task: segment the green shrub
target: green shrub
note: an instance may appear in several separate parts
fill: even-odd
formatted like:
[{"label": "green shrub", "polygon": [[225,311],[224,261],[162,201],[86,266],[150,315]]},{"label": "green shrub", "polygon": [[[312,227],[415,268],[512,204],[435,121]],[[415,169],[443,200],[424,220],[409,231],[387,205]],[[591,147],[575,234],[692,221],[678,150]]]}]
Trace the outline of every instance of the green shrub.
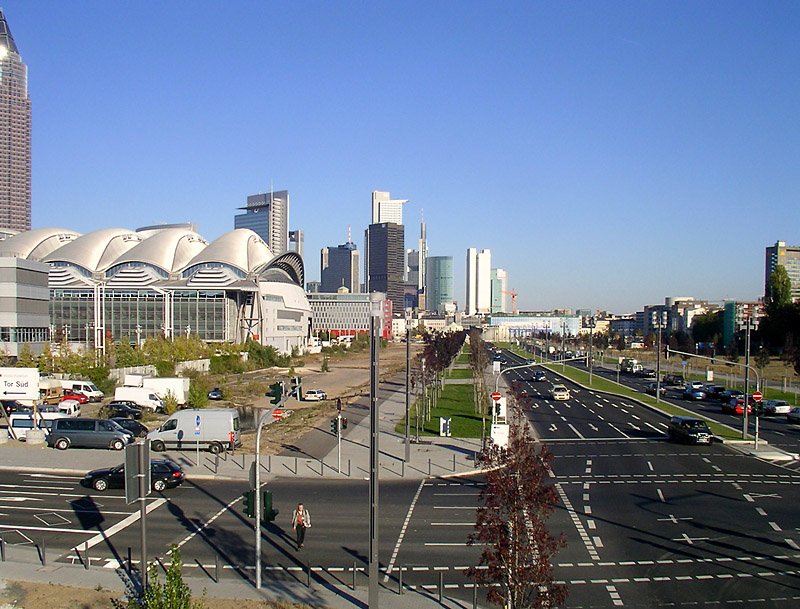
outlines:
[{"label": "green shrub", "polygon": [[237,373],[237,374],[246,371],[245,363],[238,354],[221,354],[210,357],[210,373],[214,374]]},{"label": "green shrub", "polygon": [[202,600],[192,600],[191,590],[182,577],[182,565],[180,551],[177,545],[172,545],[170,565],[167,569],[165,575],[165,581],[163,585],[159,580],[159,571],[157,565],[151,565],[148,571],[148,585],[140,599],[130,599],[129,604],[129,609],[203,609],[205,605]]},{"label": "green shrub", "polygon": [[187,398],[189,405],[194,408],[204,408],[208,402],[208,391],[210,390],[206,379],[202,377],[198,377],[191,382]]},{"label": "green shrub", "polygon": [[163,400],[164,406],[164,413],[167,415],[171,415],[179,409],[179,405],[176,397],[171,391],[167,391],[167,392]]},{"label": "green shrub", "polygon": [[154,365],[156,369],[157,375],[160,377],[171,377],[175,376],[175,363],[171,361],[167,360],[157,360]]}]

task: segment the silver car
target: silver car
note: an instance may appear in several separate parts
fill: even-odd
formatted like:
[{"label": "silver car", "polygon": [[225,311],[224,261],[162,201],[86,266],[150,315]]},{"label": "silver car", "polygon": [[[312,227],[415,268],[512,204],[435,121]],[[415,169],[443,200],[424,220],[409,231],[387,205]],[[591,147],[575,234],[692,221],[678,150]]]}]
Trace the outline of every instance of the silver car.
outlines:
[{"label": "silver car", "polygon": [[763,413],[765,416],[782,414],[788,414],[792,410],[792,406],[783,400],[767,400],[763,402]]},{"label": "silver car", "polygon": [[800,407],[795,407],[790,410],[786,415],[787,423],[793,423],[795,424],[800,423]]}]

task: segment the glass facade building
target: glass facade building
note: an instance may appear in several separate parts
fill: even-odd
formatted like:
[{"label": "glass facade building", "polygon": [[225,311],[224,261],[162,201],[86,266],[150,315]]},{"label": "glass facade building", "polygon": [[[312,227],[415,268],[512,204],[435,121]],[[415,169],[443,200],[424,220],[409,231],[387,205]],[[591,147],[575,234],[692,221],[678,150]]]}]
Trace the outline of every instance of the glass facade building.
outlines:
[{"label": "glass facade building", "polygon": [[426,291],[426,306],[428,310],[440,313],[444,313],[444,308],[446,304],[454,303],[454,289],[453,260],[452,256],[432,256],[427,258],[427,271],[425,293]]}]

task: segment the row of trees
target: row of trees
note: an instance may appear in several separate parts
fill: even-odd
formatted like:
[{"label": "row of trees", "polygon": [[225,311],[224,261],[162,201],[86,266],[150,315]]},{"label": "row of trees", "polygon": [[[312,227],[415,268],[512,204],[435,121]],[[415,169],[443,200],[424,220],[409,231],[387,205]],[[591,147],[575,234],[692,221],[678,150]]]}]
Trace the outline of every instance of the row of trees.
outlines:
[{"label": "row of trees", "polygon": [[[415,403],[416,414],[415,419],[418,426],[423,419],[426,423],[430,420],[431,413],[441,392],[441,385],[440,381],[444,371],[451,365],[463,347],[466,335],[464,331],[442,333],[438,332],[423,334],[424,349],[416,357],[411,367],[410,376],[411,387],[413,391],[418,386],[422,388],[422,398]],[[418,413],[421,405],[423,414]]]}]

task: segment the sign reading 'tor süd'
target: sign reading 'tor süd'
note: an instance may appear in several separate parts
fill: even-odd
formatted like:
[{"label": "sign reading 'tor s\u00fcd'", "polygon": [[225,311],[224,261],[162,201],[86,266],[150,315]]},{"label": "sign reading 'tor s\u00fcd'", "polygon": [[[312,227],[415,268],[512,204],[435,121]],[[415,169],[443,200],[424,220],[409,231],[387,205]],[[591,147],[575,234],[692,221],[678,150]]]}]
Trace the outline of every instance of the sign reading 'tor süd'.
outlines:
[{"label": "sign reading 'tor s\u00fcd'", "polygon": [[39,396],[39,383],[40,377],[38,368],[25,368],[3,367],[0,370],[0,399],[11,400],[38,400]]}]

